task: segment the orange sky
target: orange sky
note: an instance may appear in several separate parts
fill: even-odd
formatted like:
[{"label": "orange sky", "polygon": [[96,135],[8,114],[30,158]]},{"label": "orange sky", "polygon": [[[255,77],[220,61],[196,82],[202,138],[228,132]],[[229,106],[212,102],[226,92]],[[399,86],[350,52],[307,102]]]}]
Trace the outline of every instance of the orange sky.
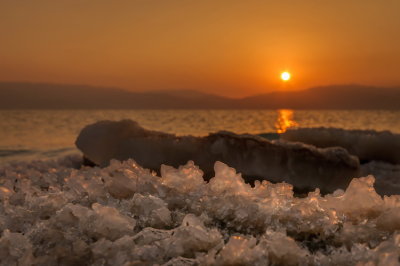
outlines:
[{"label": "orange sky", "polygon": [[[400,0],[342,0],[328,1],[306,0],[291,1],[217,0],[122,0],[118,1],[100,0],[51,0],[17,1],[0,1],[0,81],[29,81],[116,86],[134,90],[193,89],[235,97],[266,92],[277,89],[301,89],[318,85],[353,83],[392,86],[400,85]],[[280,73],[285,70],[292,72],[292,80],[284,86],[279,78]]]}]

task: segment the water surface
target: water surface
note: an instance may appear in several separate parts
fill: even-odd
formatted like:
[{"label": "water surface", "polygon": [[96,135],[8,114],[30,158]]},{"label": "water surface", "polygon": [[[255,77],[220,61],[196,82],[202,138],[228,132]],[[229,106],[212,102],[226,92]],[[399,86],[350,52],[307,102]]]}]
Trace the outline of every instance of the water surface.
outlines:
[{"label": "water surface", "polygon": [[18,159],[31,159],[48,158],[76,151],[74,147],[74,142],[81,129],[86,125],[101,120],[113,120],[130,119],[135,120],[146,128],[182,135],[191,135],[202,136],[212,132],[224,130],[240,133],[258,134],[272,132],[284,132],[286,128],[294,126],[303,127],[334,127],[348,129],[360,129],[389,130],[395,133],[400,133],[400,111],[391,111],[303,110],[299,111],[287,110],[64,110],[17,110],[13,111],[0,111],[0,162]]}]

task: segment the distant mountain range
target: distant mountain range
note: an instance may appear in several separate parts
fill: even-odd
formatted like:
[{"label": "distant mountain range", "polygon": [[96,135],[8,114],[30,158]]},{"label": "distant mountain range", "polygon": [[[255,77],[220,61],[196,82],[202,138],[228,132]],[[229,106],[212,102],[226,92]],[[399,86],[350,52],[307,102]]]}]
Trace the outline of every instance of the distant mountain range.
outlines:
[{"label": "distant mountain range", "polygon": [[133,92],[116,88],[97,87],[82,85],[70,85],[35,83],[0,82],[0,109],[277,109],[281,108],[304,109],[400,109],[400,88],[377,87],[357,85],[340,85],[317,87],[299,91],[278,91],[237,99],[208,94],[196,91],[186,90],[157,91],[145,92]]}]

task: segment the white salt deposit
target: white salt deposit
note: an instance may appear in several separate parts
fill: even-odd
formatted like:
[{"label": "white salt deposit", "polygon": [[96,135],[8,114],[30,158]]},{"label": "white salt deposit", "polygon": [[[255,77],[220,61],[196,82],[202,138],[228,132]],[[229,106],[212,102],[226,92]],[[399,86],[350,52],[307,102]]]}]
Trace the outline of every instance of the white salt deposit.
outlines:
[{"label": "white salt deposit", "polygon": [[191,161],[177,169],[162,165],[161,176],[144,169],[131,160],[123,162],[114,161],[106,168],[90,168],[74,169],[79,163],[79,157],[69,157],[59,161],[40,161],[7,165],[0,168],[0,261],[2,265],[264,265],[398,265],[400,253],[400,195],[380,197],[373,189],[374,177],[369,176],[352,180],[348,188],[322,197],[317,189],[303,198],[294,197],[291,184],[282,183],[256,182],[254,188],[247,184],[235,170],[220,162],[215,163],[215,176],[208,183],[203,180],[202,171]]}]

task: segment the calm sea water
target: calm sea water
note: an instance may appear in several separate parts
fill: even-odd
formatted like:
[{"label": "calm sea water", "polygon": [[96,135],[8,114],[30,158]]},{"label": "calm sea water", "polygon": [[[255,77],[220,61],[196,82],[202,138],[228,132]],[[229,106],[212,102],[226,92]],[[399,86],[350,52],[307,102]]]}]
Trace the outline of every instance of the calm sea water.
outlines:
[{"label": "calm sea water", "polygon": [[299,111],[287,110],[144,110],[71,110],[66,111],[46,110],[32,110],[26,111],[20,110],[18,111],[0,111],[0,163],[15,160],[21,160],[49,158],[75,152],[74,142],[81,128],[88,124],[101,120],[113,120],[130,119],[138,121],[145,128],[183,135],[187,134],[201,136],[213,132],[224,130],[240,133],[248,133],[255,134],[275,132],[282,132],[288,127],[294,126],[303,127],[334,127],[348,129],[360,129],[389,130],[395,133],[400,133],[400,111],[363,111],[303,110]]}]

